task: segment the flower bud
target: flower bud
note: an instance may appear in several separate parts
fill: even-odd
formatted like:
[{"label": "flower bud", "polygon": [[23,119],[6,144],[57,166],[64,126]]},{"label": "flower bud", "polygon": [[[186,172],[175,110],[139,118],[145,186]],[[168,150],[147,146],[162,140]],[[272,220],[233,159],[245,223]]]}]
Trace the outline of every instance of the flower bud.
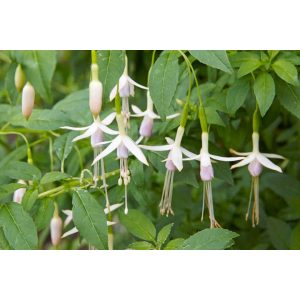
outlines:
[{"label": "flower bud", "polygon": [[146,137],[150,137],[152,135],[153,123],[153,119],[146,115],[143,119],[142,123],[141,124],[139,132],[141,136]]},{"label": "flower bud", "polygon": [[96,131],[96,132],[92,134],[91,139],[91,145],[93,148],[97,147],[101,147],[99,146],[95,146],[98,144],[102,142],[103,142],[103,134],[102,129],[101,131],[98,127]]},{"label": "flower bud", "polygon": [[209,166],[201,166],[200,169],[200,176],[202,181],[211,181],[213,179],[214,175],[214,174],[213,170],[212,165],[207,165]]},{"label": "flower bud", "polygon": [[[26,191],[26,188],[20,188],[16,190],[13,195],[13,201],[17,203],[21,203],[24,195]],[[25,181],[21,180],[19,180],[18,183],[22,184],[26,184]]]},{"label": "flower bud", "polygon": [[18,92],[20,92],[24,86],[26,81],[26,78],[24,73],[20,64],[19,64],[16,69],[15,74],[14,80],[15,82],[15,86]]},{"label": "flower bud", "polygon": [[131,92],[130,83],[129,83],[126,75],[122,75],[119,80],[119,94],[121,98],[128,98],[130,96]]},{"label": "flower bud", "polygon": [[60,243],[61,238],[62,234],[63,223],[61,218],[59,216],[55,216],[55,214],[51,220],[50,227],[51,240],[53,245],[56,246]]},{"label": "flower bud", "polygon": [[176,167],[170,157],[170,152],[166,161],[165,166],[168,171],[176,171]]},{"label": "flower bud", "polygon": [[262,165],[260,163],[257,159],[254,159],[253,161],[249,163],[248,168],[250,174],[254,177],[256,177],[260,175],[263,169]]},{"label": "flower bud", "polygon": [[122,159],[128,158],[128,150],[124,144],[122,143],[118,146],[117,151],[117,157],[120,158],[124,158]]},{"label": "flower bud", "polygon": [[31,115],[33,110],[35,97],[35,91],[32,85],[28,82],[27,82],[23,89],[22,94],[22,113],[27,120]]},{"label": "flower bud", "polygon": [[102,105],[102,83],[98,80],[93,80],[90,82],[89,89],[89,105],[91,113],[95,116],[98,116],[99,112],[100,113]]}]

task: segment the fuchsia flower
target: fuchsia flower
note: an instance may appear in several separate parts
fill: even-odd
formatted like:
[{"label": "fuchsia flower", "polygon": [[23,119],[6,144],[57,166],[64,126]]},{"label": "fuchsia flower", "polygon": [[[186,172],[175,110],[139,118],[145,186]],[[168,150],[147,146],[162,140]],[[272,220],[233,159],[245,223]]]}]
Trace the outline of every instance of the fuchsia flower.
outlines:
[{"label": "fuchsia flower", "polygon": [[203,195],[202,220],[203,220],[204,211],[204,207],[205,203],[207,204],[209,213],[210,223],[210,227],[212,228],[221,226],[218,223],[215,218],[214,212],[213,201],[212,189],[211,182],[214,177],[214,173],[211,159],[219,161],[234,161],[242,159],[241,157],[231,158],[218,156],[210,154],[208,149],[209,145],[209,137],[207,132],[202,132],[202,147],[199,155],[191,154],[186,154],[189,158],[183,160],[198,160],[200,163],[200,177],[203,182]]},{"label": "fuchsia flower", "polygon": [[27,119],[31,116],[33,110],[35,98],[35,91],[33,86],[28,82],[27,82],[24,87],[22,91],[22,112],[23,116]]},{"label": "fuchsia flower", "polygon": [[261,153],[259,149],[259,135],[257,132],[253,132],[252,137],[253,150],[250,152],[243,153],[230,149],[230,152],[237,155],[245,157],[238,163],[232,166],[231,169],[232,169],[248,165],[248,170],[252,177],[251,189],[249,201],[248,208],[246,215],[246,222],[248,219],[252,199],[252,195],[254,197],[254,201],[252,211],[252,226],[254,227],[259,224],[259,176],[263,170],[263,166],[269,169],[282,173],[282,169],[269,160],[269,158],[280,159],[284,159],[284,157],[280,155],[275,154]]},{"label": "fuchsia flower", "polygon": [[[13,202],[19,203],[19,204],[21,203],[25,193],[26,193],[26,188],[20,188],[16,190],[15,191],[13,195]],[[18,180],[18,183],[26,185],[26,182],[23,180]]]}]

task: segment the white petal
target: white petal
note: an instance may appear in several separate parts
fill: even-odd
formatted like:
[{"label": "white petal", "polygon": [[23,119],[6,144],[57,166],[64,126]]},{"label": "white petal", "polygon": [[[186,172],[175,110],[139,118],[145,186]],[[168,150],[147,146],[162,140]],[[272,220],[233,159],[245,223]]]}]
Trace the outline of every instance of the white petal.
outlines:
[{"label": "white petal", "polygon": [[75,142],[79,140],[87,138],[91,136],[96,132],[97,128],[95,125],[95,123],[93,123],[89,128],[88,130],[83,133],[83,134],[76,137],[71,141],[74,142]]},{"label": "white petal", "polygon": [[211,165],[211,162],[210,157],[208,152],[205,152],[203,150],[201,154],[200,152],[200,163],[202,167],[206,167]]},{"label": "white petal", "polygon": [[112,152],[118,147],[122,140],[120,136],[117,136],[106,149],[102,151],[94,160],[92,164],[93,165],[98,161],[100,160],[111,153]]},{"label": "white petal", "polygon": [[173,119],[179,116],[180,114],[181,113],[177,113],[170,115],[165,118],[168,120]]},{"label": "white petal", "polygon": [[257,157],[256,157],[259,162],[264,166],[269,169],[275,170],[276,171],[282,173],[282,171],[280,167],[276,165],[263,155],[262,154],[258,154]]},{"label": "white petal", "polygon": [[111,226],[117,224],[117,222],[115,222],[107,221],[107,226]]},{"label": "white petal", "polygon": [[[119,203],[111,205],[110,206],[110,212],[114,211],[123,205],[125,203]],[[108,214],[108,208],[105,208],[104,210],[105,214]]]},{"label": "white petal", "polygon": [[116,113],[114,112],[112,113],[107,116],[102,120],[102,124],[106,125],[106,126],[111,124],[115,118],[116,117]]},{"label": "white petal", "polygon": [[99,129],[108,134],[113,135],[117,135],[120,133],[117,131],[113,130],[106,126],[100,123],[99,122],[98,127]]},{"label": "white petal", "polygon": [[183,158],[183,161],[190,161],[195,160],[200,161],[201,159],[201,155],[199,154],[200,155],[195,155],[188,158]]},{"label": "white petal", "polygon": [[276,154],[263,153],[261,154],[268,158],[283,159],[285,159],[283,156]]},{"label": "white petal", "polygon": [[209,154],[212,159],[220,161],[235,161],[242,160],[245,158],[243,157],[223,157],[210,154]]},{"label": "white petal", "polygon": [[231,166],[231,170],[232,169],[244,166],[248,164],[255,159],[256,156],[252,153],[251,154],[238,163]]},{"label": "white petal", "polygon": [[139,84],[132,79],[128,76],[127,75],[127,80],[132,84],[142,89],[148,90],[148,87],[146,87],[142,85]]},{"label": "white petal", "polygon": [[113,141],[102,141],[104,142],[97,143],[93,146],[98,147],[104,145],[109,144]]},{"label": "white petal", "polygon": [[135,144],[133,140],[131,140],[128,136],[124,136],[122,140],[127,149],[138,159],[143,163],[146,165],[149,165],[146,158],[140,148]]},{"label": "white petal", "polygon": [[193,153],[182,147],[181,146],[181,150],[183,154],[190,158],[192,157],[199,156],[201,155],[197,155]]},{"label": "white petal", "polygon": [[173,147],[173,148],[170,153],[170,156],[172,161],[178,170],[181,171],[183,169],[182,154],[181,149],[178,147]]},{"label": "white petal", "polygon": [[67,217],[64,222],[64,227],[66,227],[71,222],[73,218],[73,214],[72,210],[63,210],[63,212],[66,216],[67,214]]},{"label": "white petal", "polygon": [[90,126],[82,127],[75,127],[65,126],[59,128],[64,129],[75,131],[83,131],[88,129],[91,125]]},{"label": "white petal", "polygon": [[172,139],[168,137],[165,138],[168,144],[170,144],[170,145],[175,143],[176,142]]},{"label": "white petal", "polygon": [[229,152],[233,154],[243,156],[247,156],[251,154],[253,152],[238,152],[233,149],[229,149]]},{"label": "white petal", "polygon": [[173,145],[167,145],[155,146],[139,145],[139,147],[146,150],[159,151],[167,151],[172,149]]},{"label": "white petal", "polygon": [[70,235],[74,234],[78,232],[78,229],[75,227],[73,228],[62,235],[62,238],[64,238]]},{"label": "white petal", "polygon": [[138,107],[134,105],[131,106],[134,113],[137,114],[143,114],[143,111]]},{"label": "white petal", "polygon": [[147,111],[147,115],[151,118],[154,119],[160,119],[161,117],[153,112],[154,111]]},{"label": "white petal", "polygon": [[135,142],[137,145],[142,141],[144,137],[142,136],[140,136]]},{"label": "white petal", "polygon": [[115,87],[111,90],[109,98],[110,98],[110,102],[111,101],[116,97],[117,91],[117,86],[118,85],[114,86]]}]

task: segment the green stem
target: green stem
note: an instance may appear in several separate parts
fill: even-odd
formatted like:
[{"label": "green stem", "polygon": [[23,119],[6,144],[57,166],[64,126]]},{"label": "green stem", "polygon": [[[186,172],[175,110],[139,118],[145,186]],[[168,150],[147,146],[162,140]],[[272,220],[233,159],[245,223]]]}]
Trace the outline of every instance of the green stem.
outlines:
[{"label": "green stem", "polygon": [[115,106],[116,112],[117,114],[121,114],[121,109],[122,111],[121,106],[121,102],[119,94],[119,85],[117,85],[117,93],[115,99]]},{"label": "green stem", "polygon": [[256,108],[253,114],[253,132],[255,132],[259,133],[260,121],[260,116],[258,104],[256,102]]},{"label": "green stem", "polygon": [[49,138],[49,149],[50,165],[50,170],[52,173],[53,169],[54,162],[53,155],[53,143],[52,138],[49,137],[48,140]]},{"label": "green stem", "polygon": [[97,64],[97,51],[95,50],[91,50],[91,58],[92,64]]}]

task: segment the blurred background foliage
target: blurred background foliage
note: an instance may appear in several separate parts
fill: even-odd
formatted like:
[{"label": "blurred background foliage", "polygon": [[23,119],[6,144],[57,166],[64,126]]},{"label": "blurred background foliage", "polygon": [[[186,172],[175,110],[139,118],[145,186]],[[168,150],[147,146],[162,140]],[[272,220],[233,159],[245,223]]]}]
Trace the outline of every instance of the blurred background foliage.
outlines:
[{"label": "blurred background foliage", "polygon": [[[300,91],[298,79],[298,73],[300,62],[300,51],[226,51],[232,69],[229,73],[202,63],[190,56],[199,79],[210,126],[210,148],[212,153],[224,156],[230,156],[228,148],[243,152],[251,151],[252,115],[255,108],[255,97],[253,86],[256,78],[263,72],[271,75],[275,84],[275,96],[270,107],[262,119],[260,147],[262,152],[282,154],[287,159],[279,163],[285,173],[280,174],[264,169],[260,184],[260,225],[254,228],[244,220],[250,192],[251,178],[246,167],[231,172],[229,164],[218,162],[214,164],[215,176],[213,183],[213,193],[216,217],[222,227],[238,233],[233,249],[300,249],[300,183],[299,179],[300,121]],[[53,70],[53,77],[49,82],[49,90],[38,87],[34,113],[29,122],[24,121],[20,111],[21,96],[16,90],[14,84],[14,74],[21,51],[0,51],[0,125],[3,130],[15,129],[26,134],[32,146],[34,163],[43,173],[60,170],[60,161],[55,153],[51,163],[49,153],[49,145],[53,147],[59,135],[69,135],[58,127],[66,125],[87,125],[92,121],[88,106],[88,86],[90,78],[90,51],[54,51],[45,58],[42,70]],[[175,174],[173,201],[174,216],[160,216],[158,206],[161,196],[165,172],[163,160],[166,154],[145,152],[151,167],[144,166],[132,159],[130,163],[132,182],[129,186],[129,209],[137,209],[144,213],[155,225],[158,230],[167,224],[174,223],[171,233],[172,239],[185,238],[209,226],[208,213],[201,223],[202,191],[202,183],[199,177],[199,165],[194,162],[185,162],[183,171]],[[11,162],[26,160],[26,149],[22,139],[14,135],[0,136],[0,185],[16,182],[6,175]],[[94,156],[88,139],[74,144],[65,162],[65,173],[78,178],[82,169],[90,167]],[[49,233],[49,224],[54,208],[52,198],[34,202],[31,212],[39,233],[40,248],[50,248]],[[135,81],[147,86],[148,73],[151,63],[152,51],[126,51],[129,63],[129,74]],[[197,154],[201,145],[201,130],[195,112],[191,112],[182,146]],[[188,87],[188,75],[183,59],[179,58],[180,70],[178,83],[173,101],[166,111],[170,114],[181,110]],[[179,120],[159,121],[154,123],[154,133],[147,143],[159,145],[165,144],[164,136],[174,137]],[[123,249],[136,240],[123,225],[119,224],[114,227],[116,249]],[[123,187],[117,186],[117,176],[113,176],[108,180],[110,202],[115,203],[122,201]],[[86,248],[87,244],[77,236],[64,239],[61,248],[68,249]],[[146,91],[135,88],[135,97],[130,99],[130,103],[139,106],[143,111],[146,107]],[[66,193],[57,197],[60,209],[71,209],[71,195]],[[107,172],[118,170],[118,163],[111,154],[106,161]],[[132,119],[130,135],[137,139],[141,119]],[[103,115],[106,115],[113,110],[113,104],[104,98]],[[32,188],[42,192],[55,187],[57,183],[50,184]],[[12,196],[4,193],[0,198],[1,204],[10,201]],[[104,196],[96,190],[92,194],[104,205]],[[287,62],[284,66],[271,67],[277,60]],[[196,90],[192,90],[192,100],[196,105],[197,101]],[[118,219],[118,213],[113,218]]]}]

